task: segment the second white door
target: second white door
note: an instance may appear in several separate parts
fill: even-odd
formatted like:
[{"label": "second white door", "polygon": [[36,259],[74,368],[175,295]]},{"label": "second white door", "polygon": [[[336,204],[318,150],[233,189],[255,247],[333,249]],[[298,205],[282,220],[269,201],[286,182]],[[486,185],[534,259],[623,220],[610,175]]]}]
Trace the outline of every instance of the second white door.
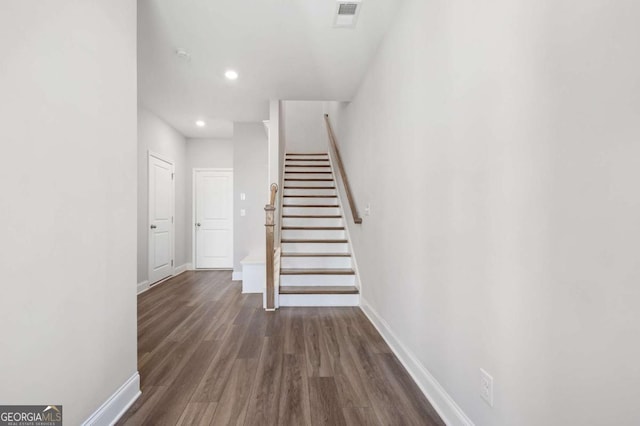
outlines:
[{"label": "second white door", "polygon": [[155,283],[173,274],[173,238],[174,231],[173,226],[174,194],[173,174],[174,174],[173,164],[154,154],[149,153],[148,161],[149,205],[149,240],[148,244],[149,262],[149,283]]},{"label": "second white door", "polygon": [[197,170],[194,177],[195,181],[195,204],[194,208],[195,230],[195,260],[197,269],[220,268],[233,268],[233,172],[229,170]]}]

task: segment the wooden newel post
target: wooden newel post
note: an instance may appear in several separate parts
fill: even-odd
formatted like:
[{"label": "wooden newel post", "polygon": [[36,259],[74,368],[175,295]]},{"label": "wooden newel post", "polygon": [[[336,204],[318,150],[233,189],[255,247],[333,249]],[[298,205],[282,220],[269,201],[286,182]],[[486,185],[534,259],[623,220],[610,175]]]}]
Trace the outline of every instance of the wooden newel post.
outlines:
[{"label": "wooden newel post", "polygon": [[278,187],[276,184],[272,184],[271,189],[270,204],[265,205],[266,222],[265,220],[266,236],[266,309],[271,310],[275,309],[275,292],[274,283],[275,279],[274,262],[274,243],[275,235],[274,231],[275,223],[275,197]]},{"label": "wooden newel post", "polygon": [[266,220],[265,224],[266,232],[266,309],[275,309],[274,292],[274,228],[275,224],[274,217],[275,207],[271,205],[265,205]]}]

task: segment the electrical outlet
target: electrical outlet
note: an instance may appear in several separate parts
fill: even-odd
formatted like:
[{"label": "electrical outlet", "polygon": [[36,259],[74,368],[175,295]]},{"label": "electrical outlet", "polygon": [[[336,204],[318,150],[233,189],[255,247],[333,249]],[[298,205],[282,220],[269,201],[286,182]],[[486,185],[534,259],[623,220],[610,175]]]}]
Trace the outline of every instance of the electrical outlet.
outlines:
[{"label": "electrical outlet", "polygon": [[492,376],[487,373],[486,371],[481,368],[480,371],[480,394],[481,396],[489,406],[493,407],[493,380]]},{"label": "electrical outlet", "polygon": [[245,199],[246,201],[246,194],[244,193],[240,193],[240,200],[244,201]]},{"label": "electrical outlet", "polygon": [[240,216],[244,217],[245,215],[246,217],[246,210],[244,209],[240,209]]},{"label": "electrical outlet", "polygon": [[365,216],[369,216],[371,211],[371,209],[370,204],[367,204],[365,208]]}]

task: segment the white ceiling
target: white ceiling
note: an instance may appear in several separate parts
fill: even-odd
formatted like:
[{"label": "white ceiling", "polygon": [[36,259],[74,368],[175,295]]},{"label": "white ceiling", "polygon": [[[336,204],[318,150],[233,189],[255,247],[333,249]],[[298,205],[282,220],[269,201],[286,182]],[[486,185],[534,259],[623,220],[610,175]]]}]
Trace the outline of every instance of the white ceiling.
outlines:
[{"label": "white ceiling", "polygon": [[[234,121],[261,121],[268,118],[268,100],[273,99],[302,100],[350,100],[388,27],[400,0],[363,0],[361,12],[355,29],[332,28],[336,4],[334,0],[138,0],[138,22],[139,94],[141,103],[164,119],[187,137],[230,137]],[[224,78],[225,69],[235,69],[239,74],[238,80],[232,82]],[[190,60],[182,60],[174,53],[178,47],[190,53]],[[196,128],[195,119],[205,119],[207,127]]]}]

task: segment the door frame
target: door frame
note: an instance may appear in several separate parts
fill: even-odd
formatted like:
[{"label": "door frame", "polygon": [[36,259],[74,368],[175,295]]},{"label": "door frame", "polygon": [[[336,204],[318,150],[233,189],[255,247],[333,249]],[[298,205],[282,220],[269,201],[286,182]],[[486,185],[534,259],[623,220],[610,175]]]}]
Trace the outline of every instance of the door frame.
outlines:
[{"label": "door frame", "polygon": [[[196,222],[197,206],[196,181],[198,172],[231,172],[231,182],[232,186],[231,207],[232,212],[231,219],[232,238],[231,245],[231,255],[232,263],[231,270],[233,270],[233,266],[235,263],[234,243],[235,233],[234,223],[235,225],[235,213],[234,206],[235,208],[234,179],[233,168],[193,168],[192,171],[192,246],[192,264],[194,270],[206,270],[209,268],[197,268],[196,236]],[[215,268],[225,270],[228,268]]]},{"label": "door frame", "polygon": [[146,223],[147,239],[147,278],[150,286],[156,283],[151,281],[152,266],[151,249],[151,234],[150,230],[151,216],[151,188],[150,181],[151,159],[152,157],[165,162],[171,165],[172,175],[171,196],[171,215],[172,219],[171,228],[171,243],[170,241],[172,267],[170,276],[162,279],[156,282],[160,282],[175,275],[177,265],[175,265],[175,201],[176,197],[175,188],[175,162],[169,158],[161,154],[159,154],[150,150],[147,150],[147,219]]}]

